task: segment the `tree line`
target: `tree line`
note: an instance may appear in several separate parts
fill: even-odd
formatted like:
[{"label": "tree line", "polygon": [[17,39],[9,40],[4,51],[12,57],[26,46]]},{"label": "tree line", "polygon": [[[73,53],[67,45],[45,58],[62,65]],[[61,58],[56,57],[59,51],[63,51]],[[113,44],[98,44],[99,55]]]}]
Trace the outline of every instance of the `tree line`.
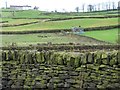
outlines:
[{"label": "tree line", "polygon": [[82,4],[81,9],[77,6],[75,9],[77,13],[78,12],[81,10],[83,11],[81,12],[85,12],[85,9],[87,9],[87,12],[95,11],[108,10],[113,10],[118,9],[118,4],[117,6],[115,2],[105,2],[105,3],[91,4],[85,5],[87,4]]}]

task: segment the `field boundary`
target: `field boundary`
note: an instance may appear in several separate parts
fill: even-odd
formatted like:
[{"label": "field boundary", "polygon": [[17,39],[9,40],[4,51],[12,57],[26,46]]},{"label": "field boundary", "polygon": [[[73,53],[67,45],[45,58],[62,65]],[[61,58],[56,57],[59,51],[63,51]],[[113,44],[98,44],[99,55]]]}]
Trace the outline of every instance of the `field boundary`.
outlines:
[{"label": "field boundary", "polygon": [[106,44],[102,45],[76,45],[72,44],[74,45],[68,44],[51,44],[53,45],[45,44],[39,44],[41,45],[33,46],[27,46],[19,47],[15,46],[7,47],[0,47],[1,50],[39,50],[37,51],[48,50],[46,51],[51,50],[63,51],[66,50],[79,50],[77,51],[82,50],[114,50],[112,49],[116,50],[120,50],[120,45],[110,45]]},{"label": "field boundary", "polygon": [[99,19],[112,18],[116,18],[120,17],[119,15],[113,15],[115,16],[110,15],[112,16],[104,16],[92,17],[94,16],[86,17],[75,17],[65,18],[61,18],[51,19],[47,21],[57,21],[64,20],[77,19],[82,19],[86,18],[89,19],[90,18]]},{"label": "field boundary", "polygon": [[0,23],[8,23],[8,21],[0,21]]},{"label": "field boundary", "polygon": [[72,16],[68,18],[41,18],[37,17],[39,18],[35,18],[21,17],[22,18],[18,17],[14,17],[11,19],[51,19],[47,21],[53,21],[66,20],[74,19],[78,19],[91,18],[97,19],[108,18],[116,18],[120,17],[119,15],[107,15],[105,16],[97,16],[95,17],[91,16],[87,17],[89,16],[86,16],[82,17],[84,16],[75,17],[73,16],[72,18]]},{"label": "field boundary", "polygon": [[[54,33],[64,31],[68,31],[69,32],[73,30],[69,29],[55,29],[53,30],[39,30],[25,31],[1,31],[0,34],[27,34],[40,33]],[[115,28],[119,28],[120,26],[120,25],[112,25],[110,26],[106,26],[94,27],[88,28],[84,28],[84,31],[91,31],[104,30],[111,30]]]},{"label": "field boundary", "polygon": [[33,22],[26,23],[16,24],[10,24],[2,25],[2,27],[11,27],[18,26],[22,26],[32,24],[39,23],[41,21],[37,21]]}]

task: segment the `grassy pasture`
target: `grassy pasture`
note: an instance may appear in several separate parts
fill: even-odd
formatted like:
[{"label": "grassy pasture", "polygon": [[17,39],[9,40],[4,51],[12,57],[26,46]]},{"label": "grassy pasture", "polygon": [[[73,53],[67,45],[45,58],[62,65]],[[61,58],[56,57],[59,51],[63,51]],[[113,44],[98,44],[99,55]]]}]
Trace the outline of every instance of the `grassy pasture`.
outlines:
[{"label": "grassy pasture", "polygon": [[97,42],[91,39],[84,37],[78,36],[74,36],[70,34],[66,35],[64,35],[61,33],[41,33],[37,34],[24,34],[6,35],[2,34],[4,35],[0,35],[2,38],[2,45],[5,46],[12,45],[10,44],[15,43],[19,46],[26,46],[32,44],[36,45],[38,42],[39,44],[51,42],[54,44],[58,44],[67,43],[65,44],[70,43],[80,43],[81,45],[86,44],[92,44],[90,43],[95,44],[99,44],[99,42]]},{"label": "grassy pasture", "polygon": [[85,16],[99,16],[114,15],[119,15],[117,13],[118,11],[117,10],[111,11],[107,11],[93,12],[84,12],[86,13],[81,12],[77,13],[77,12],[61,13],[55,13],[51,12],[53,13],[43,11],[35,10],[24,10],[26,11],[22,10],[15,10],[15,12],[13,17],[13,12],[14,10],[8,9],[3,9],[1,10],[2,12],[2,16],[5,17],[9,17],[24,18],[65,18],[70,17]]},{"label": "grassy pasture", "polygon": [[[64,35],[61,33],[41,33],[37,34],[23,34],[19,35],[21,34],[13,35],[0,35],[2,38],[2,42],[3,46],[6,46],[12,44],[10,43],[15,43],[19,46],[25,45],[24,46],[31,44],[34,44],[41,43],[39,44],[51,42],[54,44],[69,43],[81,43],[81,45],[84,44],[96,44],[97,42],[89,40],[88,38],[79,37],[68,35]],[[96,31],[90,31],[86,32],[83,34],[81,35],[94,38],[100,40],[112,43],[116,43],[116,41],[118,38],[118,29],[114,29],[112,30]]]},{"label": "grassy pasture", "polygon": [[33,22],[37,21],[41,21],[40,20],[32,19],[18,19],[6,18],[2,18],[2,21],[9,21],[6,23],[1,24],[4,25],[10,25],[21,24]]},{"label": "grassy pasture", "polygon": [[2,30],[5,31],[25,31],[29,30],[27,31],[36,30],[46,30],[61,29],[71,29],[72,26],[79,26],[79,25],[83,27],[84,28],[92,27],[105,26],[114,25],[118,24],[118,18],[109,18],[107,19],[78,19],[66,20],[56,21],[42,22],[36,24],[32,24],[23,26],[11,27],[3,27]]},{"label": "grassy pasture", "polygon": [[48,34],[44,33],[42,34],[31,34],[19,35],[21,34],[17,35],[2,35],[2,44],[6,46],[7,45],[11,44],[13,42],[17,43],[17,45],[27,45],[31,44],[44,43],[52,42],[53,43],[64,43],[75,42],[79,42],[79,39],[68,36],[64,36],[61,34],[49,33],[51,34],[47,33]]},{"label": "grassy pasture", "polygon": [[118,43],[116,42],[118,39],[118,29],[113,29],[111,30],[96,31],[89,31],[84,33],[83,35],[94,38],[99,40],[103,40],[111,43]]}]

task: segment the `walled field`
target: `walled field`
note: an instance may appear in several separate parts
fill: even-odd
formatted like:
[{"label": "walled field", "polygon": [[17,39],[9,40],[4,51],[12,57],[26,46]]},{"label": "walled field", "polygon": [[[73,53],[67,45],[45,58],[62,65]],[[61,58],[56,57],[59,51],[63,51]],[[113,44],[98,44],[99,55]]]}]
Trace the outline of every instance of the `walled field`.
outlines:
[{"label": "walled field", "polygon": [[89,31],[84,33],[83,35],[90,37],[95,38],[99,40],[102,40],[113,43],[117,43],[118,39],[118,29],[113,29],[111,30],[96,31]]},{"label": "walled field", "polygon": [[[55,21],[41,22],[35,24],[25,25],[18,26],[12,27],[3,27],[3,29],[1,30],[6,31],[25,31],[40,30],[47,30],[62,29],[71,29],[73,25],[74,26],[80,26],[84,28],[95,27],[103,26],[118,25],[118,18],[110,18],[106,19],[107,18],[103,19],[79,19],[65,20]],[[17,22],[16,18],[15,21]]]},{"label": "walled field", "polygon": [[36,45],[36,44],[40,43],[38,44],[42,44],[45,43],[46,44],[50,42],[53,44],[61,44],[65,43],[67,44],[72,43],[76,43],[76,44],[78,43],[82,45],[84,44],[84,45],[86,44],[87,45],[91,43],[93,44],[104,44],[102,43],[103,42],[99,43],[99,41],[95,40],[85,37],[78,36],[74,36],[70,34],[65,35],[62,33],[41,33],[43,34],[39,33],[41,34],[25,34],[19,35],[21,34],[13,35],[15,34],[11,35],[4,35],[0,36],[2,37],[2,42],[3,46],[7,46],[13,44],[11,43],[15,43],[19,46],[26,46],[32,44]]}]

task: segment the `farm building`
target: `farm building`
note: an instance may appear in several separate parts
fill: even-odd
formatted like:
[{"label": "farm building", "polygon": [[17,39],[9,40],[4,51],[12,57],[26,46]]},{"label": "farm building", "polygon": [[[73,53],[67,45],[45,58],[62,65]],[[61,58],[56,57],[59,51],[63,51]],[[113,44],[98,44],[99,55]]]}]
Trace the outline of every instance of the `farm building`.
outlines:
[{"label": "farm building", "polygon": [[22,10],[27,10],[31,9],[31,6],[25,5],[23,6],[11,5],[10,6],[11,9]]}]

